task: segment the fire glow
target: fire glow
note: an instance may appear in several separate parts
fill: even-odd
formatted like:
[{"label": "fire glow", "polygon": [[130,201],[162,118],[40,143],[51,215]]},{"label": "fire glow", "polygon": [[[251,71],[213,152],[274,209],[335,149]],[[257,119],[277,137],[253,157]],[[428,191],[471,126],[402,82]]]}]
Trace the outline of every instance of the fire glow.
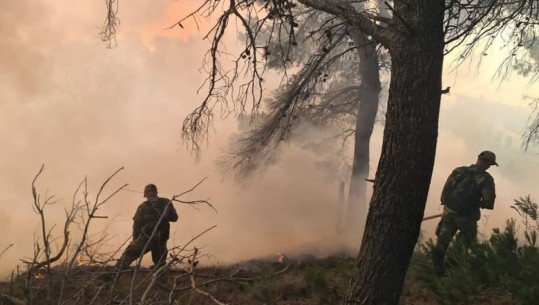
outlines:
[{"label": "fire glow", "polygon": [[76,266],[80,266],[84,265],[83,260],[82,262],[82,257],[80,254],[77,258]]},{"label": "fire glow", "polygon": [[38,280],[44,279],[45,277],[44,275],[40,273],[36,273],[35,275],[34,273],[34,278]]}]

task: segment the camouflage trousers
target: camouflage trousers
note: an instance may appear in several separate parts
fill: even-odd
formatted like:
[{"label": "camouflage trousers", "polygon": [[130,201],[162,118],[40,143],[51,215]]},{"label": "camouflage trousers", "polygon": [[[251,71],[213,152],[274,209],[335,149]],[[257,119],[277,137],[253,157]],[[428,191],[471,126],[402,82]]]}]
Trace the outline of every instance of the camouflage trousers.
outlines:
[{"label": "camouflage trousers", "polygon": [[437,239],[433,254],[433,262],[438,271],[442,271],[446,252],[455,234],[457,235],[456,240],[465,244],[466,246],[477,242],[477,220],[474,218],[461,216],[444,208],[444,212],[436,230]]},{"label": "camouflage trousers", "polygon": [[150,241],[146,236],[142,236],[133,240],[127,247],[121,257],[117,262],[116,266],[120,268],[124,268],[129,266],[132,262],[141,257],[147,253],[151,251],[152,260],[155,266],[161,266],[165,264],[168,251],[167,246],[167,240],[154,239]]}]

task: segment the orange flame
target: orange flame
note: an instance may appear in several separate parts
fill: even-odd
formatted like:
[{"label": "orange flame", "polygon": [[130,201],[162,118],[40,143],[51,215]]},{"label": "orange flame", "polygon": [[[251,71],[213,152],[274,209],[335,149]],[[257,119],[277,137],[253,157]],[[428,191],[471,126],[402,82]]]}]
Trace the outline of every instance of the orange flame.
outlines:
[{"label": "orange flame", "polygon": [[278,262],[282,264],[283,263],[285,262],[286,258],[283,254],[278,254]]},{"label": "orange flame", "polygon": [[76,265],[78,266],[82,266],[84,264],[82,260],[82,255],[80,255],[77,257],[77,261]]},{"label": "orange flame", "polygon": [[38,280],[44,279],[45,277],[44,275],[40,273],[36,273],[35,275],[34,273],[34,278]]}]

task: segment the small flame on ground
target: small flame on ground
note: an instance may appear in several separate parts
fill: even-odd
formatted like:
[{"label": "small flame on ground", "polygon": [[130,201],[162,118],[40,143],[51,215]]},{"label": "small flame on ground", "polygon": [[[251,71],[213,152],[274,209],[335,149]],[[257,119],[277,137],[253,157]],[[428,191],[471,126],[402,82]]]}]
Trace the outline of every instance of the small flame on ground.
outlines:
[{"label": "small flame on ground", "polygon": [[280,263],[284,263],[286,259],[286,257],[282,254],[278,254],[278,262]]},{"label": "small flame on ground", "polygon": [[80,254],[77,258],[77,262],[76,265],[78,266],[82,266],[84,264],[82,260],[82,256]]},{"label": "small flame on ground", "polygon": [[34,278],[40,280],[45,278],[45,277],[44,275],[40,273],[36,273],[35,275],[34,273]]}]

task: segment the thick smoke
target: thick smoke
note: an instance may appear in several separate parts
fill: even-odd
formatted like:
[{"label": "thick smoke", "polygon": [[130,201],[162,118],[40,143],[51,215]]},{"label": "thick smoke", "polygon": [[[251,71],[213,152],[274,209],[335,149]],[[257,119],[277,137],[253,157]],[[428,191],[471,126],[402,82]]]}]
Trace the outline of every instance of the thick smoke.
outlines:
[{"label": "thick smoke", "polygon": [[[95,220],[92,237],[105,229],[111,238],[106,242],[112,248],[128,239],[131,233],[132,217],[138,204],[143,201],[141,190],[147,182],[157,184],[161,196],[169,197],[187,190],[206,176],[206,181],[190,194],[185,199],[209,199],[219,213],[203,206],[197,208],[176,204],[181,220],[172,226],[171,245],[181,245],[214,224],[218,226],[195,242],[215,262],[230,262],[264,256],[291,255],[303,252],[325,254],[345,249],[357,251],[359,239],[340,241],[335,237],[338,213],[338,181],[333,181],[316,165],[317,155],[292,146],[284,150],[279,162],[247,187],[239,187],[218,174],[214,162],[237,129],[237,123],[230,119],[215,124],[201,162],[197,163],[180,142],[179,130],[183,119],[203,98],[196,92],[205,77],[199,70],[207,45],[193,29],[162,30],[190,8],[168,1],[133,1],[120,7],[122,25],[117,48],[107,50],[97,35],[106,10],[103,3],[70,3],[55,0],[33,1],[11,3],[0,12],[0,123],[3,142],[0,169],[0,222],[4,231],[0,238],[0,251],[13,244],[0,259],[0,273],[4,275],[33,252],[33,241],[39,232],[38,216],[32,211],[31,181],[43,163],[47,166],[37,184],[40,194],[56,195],[57,203],[47,208],[49,226],[56,225],[52,233],[60,237],[65,207],[70,206],[73,193],[84,177],[88,177],[91,200],[108,176],[121,166],[125,167],[106,190],[128,183],[130,191],[122,191],[97,213],[110,218]],[[535,196],[537,157],[520,151],[519,134],[525,123],[527,109],[465,98],[475,90],[464,85],[460,96],[445,97],[441,116],[438,152],[426,214],[439,213],[438,199],[441,186],[452,168],[473,162],[480,150],[491,149],[498,154],[500,167],[491,170],[499,188],[496,211],[488,213],[489,227],[501,225],[510,212],[512,198],[530,193]],[[382,129],[379,125],[373,137],[371,170],[376,170]],[[426,234],[432,234],[436,220],[423,225]]]},{"label": "thick smoke", "polygon": [[[42,196],[54,194],[56,203],[46,208],[48,224],[55,236],[61,237],[65,206],[70,207],[74,190],[84,178],[88,178],[91,200],[108,176],[121,167],[125,168],[105,190],[109,192],[127,182],[131,191],[123,191],[99,210],[98,214],[109,218],[95,220],[92,235],[96,239],[104,229],[109,235],[108,244],[113,247],[128,239],[131,233],[132,217],[138,204],[143,201],[141,190],[149,182],[157,184],[162,196],[170,197],[189,189],[205,177],[209,177],[201,186],[186,196],[191,199],[210,198],[218,213],[206,207],[192,208],[186,205],[176,205],[182,220],[173,226],[172,244],[182,244],[212,225],[219,226],[198,240],[206,253],[213,255],[217,261],[232,261],[282,252],[289,248],[312,240],[334,229],[334,219],[327,219],[334,209],[336,188],[325,180],[310,160],[315,158],[293,150],[284,153],[282,162],[248,188],[237,187],[217,173],[214,161],[237,128],[232,120],[217,122],[201,162],[197,163],[180,141],[179,131],[182,119],[197,106],[202,97],[197,91],[205,76],[200,73],[203,52],[208,46],[197,33],[187,34],[161,30],[171,23],[171,18],[185,13],[178,4],[165,5],[168,1],[147,2],[139,1],[121,11],[122,25],[117,48],[107,50],[97,36],[105,8],[96,4],[89,7],[51,1],[10,7],[2,12],[2,47],[0,60],[3,98],[1,120],[4,145],[0,179],[1,221],[4,232],[0,238],[0,251],[13,244],[0,260],[3,275],[33,253],[33,240],[39,240],[39,216],[32,211],[31,182],[41,165],[45,163],[45,171],[37,182],[37,190]],[[72,227],[76,243],[78,225]]]}]

